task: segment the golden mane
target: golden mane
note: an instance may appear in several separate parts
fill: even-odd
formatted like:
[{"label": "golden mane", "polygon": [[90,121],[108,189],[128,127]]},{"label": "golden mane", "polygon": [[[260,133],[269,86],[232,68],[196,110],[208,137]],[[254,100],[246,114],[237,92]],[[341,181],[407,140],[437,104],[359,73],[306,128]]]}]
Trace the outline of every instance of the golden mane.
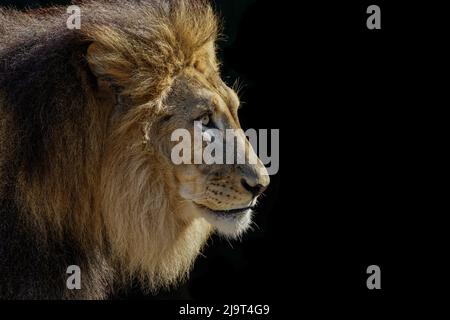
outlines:
[{"label": "golden mane", "polygon": [[[55,262],[63,266],[72,262],[88,269],[86,277],[96,282],[91,286],[108,286],[113,272],[115,277],[124,278],[136,275],[152,289],[172,284],[186,274],[212,228],[202,218],[191,221],[175,219],[175,213],[181,210],[179,198],[166,174],[167,170],[156,147],[142,153],[142,127],[146,130],[147,143],[157,142],[166,132],[153,129],[154,121],[164,115],[163,99],[175,76],[187,66],[203,63],[205,75],[217,72],[214,50],[218,29],[217,20],[211,8],[205,1],[191,0],[155,1],[84,1],[81,5],[81,30],[66,29],[66,8],[55,8],[44,11],[22,13],[0,9],[0,124],[0,201],[2,218],[13,220],[39,243],[36,255],[51,262],[50,254],[42,254],[62,242],[71,243],[74,253]],[[111,84],[132,106],[134,110],[111,117],[117,103],[95,93],[102,83]],[[87,287],[82,289],[78,297],[101,298],[107,293],[99,288]],[[0,270],[10,270],[11,259],[0,262]],[[9,250],[23,251],[23,243],[14,249],[11,241],[5,243]],[[63,292],[66,298],[73,293]]]}]

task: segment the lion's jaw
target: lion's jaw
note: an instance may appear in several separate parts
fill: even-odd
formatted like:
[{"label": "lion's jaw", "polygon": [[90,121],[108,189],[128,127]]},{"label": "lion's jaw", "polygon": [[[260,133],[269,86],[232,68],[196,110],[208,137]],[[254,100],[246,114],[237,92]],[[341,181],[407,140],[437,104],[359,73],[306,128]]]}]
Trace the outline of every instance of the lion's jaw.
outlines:
[{"label": "lion's jaw", "polygon": [[249,208],[236,209],[236,211],[215,211],[208,208],[200,206],[198,209],[203,217],[207,221],[221,234],[227,237],[235,238],[240,236],[244,232],[248,229],[251,224],[252,220],[252,215],[253,211]]},{"label": "lion's jaw", "polygon": [[[253,212],[252,209],[256,203],[256,198],[249,198],[245,193],[241,194],[236,191],[230,200],[230,192],[233,192],[233,186],[224,179],[219,183],[214,183],[220,180],[212,179],[207,175],[196,174],[195,168],[191,168],[186,171],[191,171],[192,177],[189,181],[184,177],[184,181],[180,183],[178,192],[183,201],[190,203],[185,206],[185,212],[189,212],[192,217],[200,217],[205,220],[220,234],[229,238],[237,238],[243,234],[251,225]],[[209,196],[218,197],[223,194],[223,199],[219,200],[214,204]],[[198,197],[199,194],[205,195],[202,197]],[[217,188],[215,191],[210,188]]]}]

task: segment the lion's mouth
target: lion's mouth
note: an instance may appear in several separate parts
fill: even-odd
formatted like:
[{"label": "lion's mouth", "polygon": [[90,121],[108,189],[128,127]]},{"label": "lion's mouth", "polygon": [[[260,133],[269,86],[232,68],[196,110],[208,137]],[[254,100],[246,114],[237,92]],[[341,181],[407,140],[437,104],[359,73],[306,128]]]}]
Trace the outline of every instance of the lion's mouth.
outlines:
[{"label": "lion's mouth", "polygon": [[226,210],[215,210],[205,206],[204,205],[196,204],[198,207],[204,210],[208,211],[208,212],[221,217],[226,217],[231,218],[229,217],[234,217],[247,213],[247,211],[253,208],[251,206],[247,207],[234,209]]}]

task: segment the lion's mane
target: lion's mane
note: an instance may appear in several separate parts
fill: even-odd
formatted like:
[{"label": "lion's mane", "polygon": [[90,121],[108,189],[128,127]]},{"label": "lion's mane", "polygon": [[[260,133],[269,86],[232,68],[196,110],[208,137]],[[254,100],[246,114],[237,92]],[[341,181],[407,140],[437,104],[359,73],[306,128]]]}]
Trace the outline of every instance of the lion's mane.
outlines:
[{"label": "lion's mane", "polygon": [[[84,1],[81,5],[81,30],[69,30],[66,26],[68,15],[65,7],[25,12],[0,9],[0,275],[0,298],[104,298],[111,291],[114,281],[136,276],[151,289],[171,285],[186,274],[210,232],[210,228],[203,219],[186,222],[175,219],[177,199],[158,152],[143,154],[135,128],[141,124],[145,112],[147,128],[152,126],[152,119],[165,114],[161,102],[175,75],[193,60],[207,54],[202,49],[214,42],[217,34],[217,22],[211,7],[202,1],[184,0],[162,1]],[[114,106],[95,94],[99,79],[112,79],[122,95],[136,107],[118,120],[111,120]],[[82,290],[66,290],[66,268],[72,264],[80,266],[82,273]],[[96,55],[89,55],[88,47],[96,43]]]}]

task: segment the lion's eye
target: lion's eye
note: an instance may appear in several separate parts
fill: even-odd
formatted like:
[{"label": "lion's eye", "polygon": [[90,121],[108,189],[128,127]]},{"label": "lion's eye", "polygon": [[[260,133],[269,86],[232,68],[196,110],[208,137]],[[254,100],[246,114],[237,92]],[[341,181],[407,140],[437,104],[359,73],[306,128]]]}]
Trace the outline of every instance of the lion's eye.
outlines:
[{"label": "lion's eye", "polygon": [[199,119],[201,122],[203,126],[208,126],[210,123],[210,116],[207,114],[204,115]]}]

